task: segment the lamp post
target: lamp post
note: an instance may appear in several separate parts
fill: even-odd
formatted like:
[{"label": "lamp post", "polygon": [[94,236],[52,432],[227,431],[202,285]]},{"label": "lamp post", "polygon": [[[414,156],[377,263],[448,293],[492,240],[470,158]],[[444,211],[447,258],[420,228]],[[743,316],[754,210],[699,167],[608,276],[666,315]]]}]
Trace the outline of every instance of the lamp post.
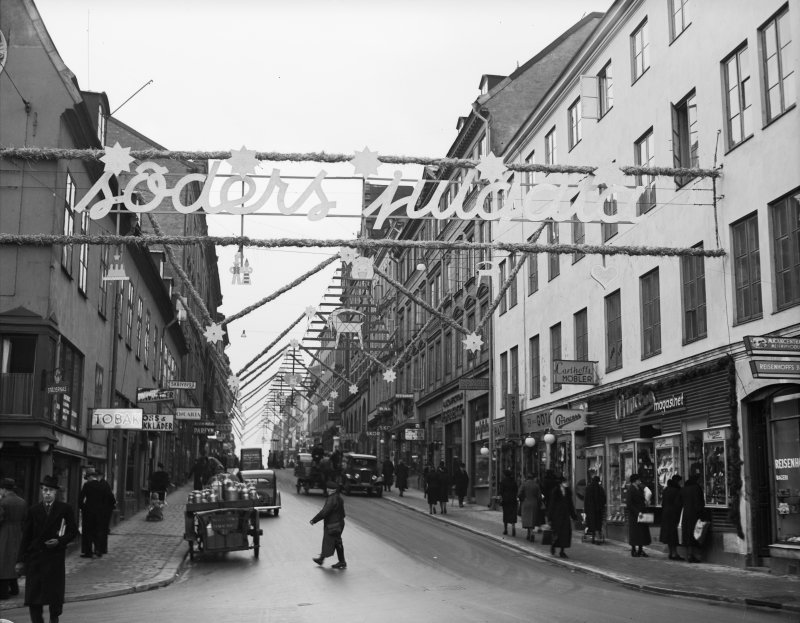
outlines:
[{"label": "lamp post", "polygon": [[551,465],[551,447],[555,440],[555,436],[548,430],[543,439],[546,444],[546,469],[549,469]]}]

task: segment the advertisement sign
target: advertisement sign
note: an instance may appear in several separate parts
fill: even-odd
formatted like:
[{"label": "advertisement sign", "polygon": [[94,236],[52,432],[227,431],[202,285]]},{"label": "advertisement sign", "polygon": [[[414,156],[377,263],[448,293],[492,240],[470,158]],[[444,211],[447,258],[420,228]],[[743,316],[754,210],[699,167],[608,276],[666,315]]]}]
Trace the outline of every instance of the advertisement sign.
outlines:
[{"label": "advertisement sign", "polygon": [[196,381],[191,381],[171,380],[167,382],[167,387],[170,389],[183,389],[196,390]]},{"label": "advertisement sign", "polygon": [[597,362],[591,361],[561,360],[553,360],[553,382],[560,384],[579,384],[596,385],[597,381],[596,366]]},{"label": "advertisement sign", "polygon": [[50,376],[50,381],[47,386],[47,394],[62,394],[69,393],[69,385],[64,382],[62,368],[55,368]]},{"label": "advertisement sign", "polygon": [[795,337],[755,336],[745,336],[744,341],[745,348],[747,353],[751,354],[755,351],[761,354],[779,355],[788,356],[800,356],[800,338]]},{"label": "advertisement sign", "polygon": [[91,423],[91,428],[96,429],[117,429],[142,430],[142,423],[143,413],[142,409],[96,409],[92,412]]},{"label": "advertisement sign", "polygon": [[520,431],[519,428],[520,424],[519,417],[519,395],[515,394],[507,394],[505,406],[506,414],[506,422],[505,431],[506,435],[510,437],[518,435]]},{"label": "advertisement sign", "polygon": [[491,385],[489,378],[460,378],[458,381],[458,390],[489,390]]},{"label": "advertisement sign", "polygon": [[241,448],[240,470],[258,470],[263,468],[263,457],[261,448]]},{"label": "advertisement sign", "polygon": [[585,429],[587,422],[588,411],[580,409],[560,408],[556,408],[548,411],[525,415],[524,429],[529,432],[537,432],[549,429],[554,432],[559,431],[580,431]]},{"label": "advertisement sign", "polygon": [[216,431],[216,424],[212,421],[202,421],[198,422],[193,422],[192,425],[193,430],[193,434],[200,435],[214,435]]},{"label": "advertisement sign", "polygon": [[144,414],[142,422],[142,430],[148,431],[171,432],[174,430],[174,422],[172,414]]},{"label": "advertisement sign", "polygon": [[800,378],[800,361],[762,360],[750,360],[751,371],[754,378],[788,378],[795,379]]},{"label": "advertisement sign", "polygon": [[420,428],[421,429],[415,429],[407,428],[404,432],[406,440],[411,441],[425,441],[425,430]]},{"label": "advertisement sign", "polygon": [[201,408],[176,407],[175,419],[180,420],[193,420],[198,421],[202,419],[202,412]]},{"label": "advertisement sign", "polygon": [[137,388],[137,403],[165,402],[174,400],[175,396],[175,390],[158,388]]}]

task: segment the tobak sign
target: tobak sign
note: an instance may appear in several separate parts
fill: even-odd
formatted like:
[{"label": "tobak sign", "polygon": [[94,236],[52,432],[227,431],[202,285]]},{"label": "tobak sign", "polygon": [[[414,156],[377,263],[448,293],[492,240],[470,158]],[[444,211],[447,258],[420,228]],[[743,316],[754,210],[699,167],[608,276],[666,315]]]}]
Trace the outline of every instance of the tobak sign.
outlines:
[{"label": "tobak sign", "polygon": [[143,413],[142,409],[95,409],[92,413],[91,424],[91,428],[96,429],[117,429],[142,430]]}]

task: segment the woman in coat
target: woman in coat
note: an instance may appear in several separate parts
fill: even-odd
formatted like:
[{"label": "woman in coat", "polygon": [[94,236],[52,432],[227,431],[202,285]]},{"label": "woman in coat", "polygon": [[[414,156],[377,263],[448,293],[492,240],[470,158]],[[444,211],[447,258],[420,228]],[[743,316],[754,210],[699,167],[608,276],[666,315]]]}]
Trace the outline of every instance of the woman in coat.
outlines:
[{"label": "woman in coat", "polygon": [[591,536],[591,542],[596,543],[596,536],[598,533],[602,535],[602,525],[605,514],[606,500],[606,494],[600,483],[600,477],[594,476],[585,491],[584,504],[584,510],[586,517],[586,530]]},{"label": "woman in coat", "polygon": [[437,469],[438,485],[439,495],[438,499],[440,507],[440,511],[443,515],[447,513],[447,503],[449,499],[451,482],[450,484],[450,477],[443,461],[439,465]]},{"label": "woman in coat", "polygon": [[19,589],[15,565],[17,561],[17,556],[22,538],[24,521],[27,513],[27,503],[15,493],[16,484],[12,478],[3,478],[0,482],[0,599],[6,599],[19,594]]},{"label": "woman in coat", "polygon": [[521,505],[521,520],[522,528],[527,530],[526,541],[535,542],[534,528],[542,523],[540,519],[540,514],[541,490],[537,478],[530,472],[519,489],[518,495]]},{"label": "woman in coat", "polygon": [[429,514],[436,514],[436,506],[439,502],[439,476],[437,470],[434,468],[430,468],[425,477],[425,490],[426,496],[429,506]]},{"label": "woman in coat", "polygon": [[516,534],[515,528],[517,520],[517,502],[518,486],[511,470],[507,469],[498,487],[498,494],[501,499],[504,529],[503,534],[508,535],[508,525],[511,524],[512,536]]},{"label": "woman in coat", "polygon": [[668,546],[670,560],[685,560],[678,553],[677,547],[679,543],[678,534],[678,524],[680,517],[682,507],[681,496],[681,486],[682,476],[675,474],[668,482],[662,493],[662,505],[661,526],[659,540]]},{"label": "woman in coat", "polygon": [[564,476],[558,477],[558,484],[551,489],[547,513],[552,531],[551,555],[555,555],[555,549],[558,545],[560,549],[559,557],[566,558],[565,548],[571,547],[572,523],[577,517],[571,488],[567,486]]},{"label": "woman in coat", "polygon": [[464,499],[467,495],[469,482],[469,476],[466,469],[466,465],[464,463],[460,463],[458,471],[454,474],[454,483],[455,493],[458,499],[459,507],[464,507]]},{"label": "woman in coat", "polygon": [[645,511],[646,507],[646,503],[639,473],[635,473],[630,476],[628,489],[626,495],[626,504],[628,516],[629,543],[631,547],[631,556],[636,557],[648,557],[643,548],[652,542],[648,524],[639,521],[639,514]]},{"label": "woman in coat", "polygon": [[699,477],[696,475],[692,475],[687,478],[685,486],[680,491],[680,499],[682,504],[683,512],[681,523],[682,537],[682,541],[687,550],[687,560],[691,563],[699,563],[699,544],[694,538],[694,528],[697,521],[703,517],[705,507],[704,502],[704,495],[698,481]]},{"label": "woman in coat", "polygon": [[403,497],[403,493],[408,487],[408,474],[409,472],[408,467],[402,459],[401,459],[398,464],[396,471],[396,485],[399,491],[399,496]]}]

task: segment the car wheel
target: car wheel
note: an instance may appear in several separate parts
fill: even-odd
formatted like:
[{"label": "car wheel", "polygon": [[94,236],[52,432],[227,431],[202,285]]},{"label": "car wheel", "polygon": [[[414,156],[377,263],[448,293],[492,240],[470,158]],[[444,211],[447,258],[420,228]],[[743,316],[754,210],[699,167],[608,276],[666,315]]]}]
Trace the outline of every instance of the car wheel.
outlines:
[{"label": "car wheel", "polygon": [[279,509],[275,509],[273,510],[274,516],[276,516],[277,517],[279,513]]}]

